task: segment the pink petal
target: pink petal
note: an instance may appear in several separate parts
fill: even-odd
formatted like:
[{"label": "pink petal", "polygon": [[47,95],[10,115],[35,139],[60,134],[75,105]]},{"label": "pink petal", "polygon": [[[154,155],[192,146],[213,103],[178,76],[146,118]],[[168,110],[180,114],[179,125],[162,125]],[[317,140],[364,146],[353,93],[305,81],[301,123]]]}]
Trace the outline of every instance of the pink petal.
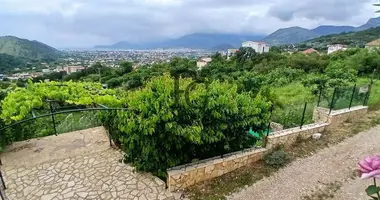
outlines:
[{"label": "pink petal", "polygon": [[371,171],[372,171],[372,169],[365,160],[361,160],[358,164],[359,166],[359,170],[362,172],[367,173]]},{"label": "pink petal", "polygon": [[380,159],[376,159],[375,161],[375,158],[372,162],[372,169],[379,169],[380,165]]},{"label": "pink petal", "polygon": [[361,178],[362,179],[372,178],[375,177],[375,178],[380,177],[380,170],[373,170],[375,171],[371,171],[370,173],[362,173]]}]

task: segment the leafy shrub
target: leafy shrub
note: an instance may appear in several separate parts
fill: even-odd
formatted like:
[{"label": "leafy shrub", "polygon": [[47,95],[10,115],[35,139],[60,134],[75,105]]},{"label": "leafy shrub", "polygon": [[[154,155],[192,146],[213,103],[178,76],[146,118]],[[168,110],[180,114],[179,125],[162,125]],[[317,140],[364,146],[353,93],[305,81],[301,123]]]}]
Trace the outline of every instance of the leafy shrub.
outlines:
[{"label": "leafy shrub", "polygon": [[[251,94],[246,92],[238,93],[237,85],[215,81],[210,83],[207,88],[202,84],[195,85],[186,99],[184,94],[175,94],[174,81],[168,74],[154,78],[141,89],[129,92],[123,100],[129,111],[106,112],[101,114],[101,120],[114,138],[118,138],[126,154],[125,159],[130,162],[139,170],[150,171],[160,176],[165,176],[166,169],[178,165],[188,163],[195,159],[204,159],[243,149],[254,145],[257,141],[250,139],[246,132],[251,127],[256,131],[264,130],[269,119],[269,111],[270,103],[258,93],[255,98],[251,98]],[[191,79],[179,79],[179,90],[184,92],[192,81]]]},{"label": "leafy shrub", "polygon": [[281,149],[278,149],[269,154],[264,157],[264,160],[266,164],[267,165],[274,168],[279,168],[284,166],[288,163],[290,159],[288,155],[285,151]]}]

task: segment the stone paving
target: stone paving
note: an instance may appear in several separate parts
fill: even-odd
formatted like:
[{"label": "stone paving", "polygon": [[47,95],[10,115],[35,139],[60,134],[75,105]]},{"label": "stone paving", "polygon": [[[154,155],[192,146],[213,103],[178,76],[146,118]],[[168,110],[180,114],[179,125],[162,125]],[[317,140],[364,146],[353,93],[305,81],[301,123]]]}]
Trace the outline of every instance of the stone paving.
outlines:
[{"label": "stone paving", "polygon": [[[173,198],[171,194],[165,190],[165,183],[161,180],[149,174],[135,172],[131,166],[120,162],[122,156],[121,152],[109,147],[105,149],[99,141],[94,143],[98,144],[101,150],[93,152],[84,152],[80,155],[69,157],[62,153],[59,157],[48,161],[40,159],[45,162],[39,163],[31,161],[32,164],[23,160],[16,161],[11,159],[12,151],[5,154],[4,165],[2,169],[4,173],[6,186],[6,195],[9,200],[82,200],[86,199],[107,200],[122,200],[126,199],[147,200],[167,200]],[[87,144],[82,146],[63,150],[68,153],[71,151],[75,151],[79,148],[86,148]],[[76,132],[70,134],[82,134],[87,137],[86,132]],[[31,149],[24,152],[31,152],[30,150],[41,148],[33,145]],[[53,136],[58,139],[66,134],[57,136]],[[65,137],[74,137],[68,133]],[[97,130],[97,135],[104,131]],[[108,143],[107,139],[102,143]],[[23,165],[17,165],[17,163],[23,163]],[[95,131],[90,131],[93,135]],[[28,158],[26,156],[20,158]],[[57,149],[62,150],[62,148]]]}]

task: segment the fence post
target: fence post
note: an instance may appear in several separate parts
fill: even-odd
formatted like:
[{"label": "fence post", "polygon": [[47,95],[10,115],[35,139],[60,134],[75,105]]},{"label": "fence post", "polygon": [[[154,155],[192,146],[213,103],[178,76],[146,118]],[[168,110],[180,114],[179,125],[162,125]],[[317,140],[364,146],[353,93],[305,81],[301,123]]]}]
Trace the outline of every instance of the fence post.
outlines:
[{"label": "fence post", "polygon": [[334,88],[332,99],[330,105],[330,109],[329,114],[331,114],[333,107],[335,97],[337,88]]},{"label": "fence post", "polygon": [[356,88],[356,83],[353,88],[352,96],[351,97],[349,107],[349,111],[352,105],[352,103],[354,96]]},{"label": "fence post", "polygon": [[54,110],[52,105],[52,101],[49,100],[49,103],[51,115],[53,124],[54,132],[57,137],[56,125],[55,122]]},{"label": "fence post", "polygon": [[321,88],[319,94],[319,96],[317,106],[318,108],[320,105],[321,97],[323,89],[324,88]]},{"label": "fence post", "polygon": [[270,127],[272,116],[273,112],[273,108],[274,106],[273,104],[270,108],[270,116],[267,128],[267,132],[265,136],[263,137],[262,146],[265,147],[266,147],[268,139]]},{"label": "fence post", "polygon": [[272,117],[273,109],[274,105],[273,104],[270,108],[270,116],[267,128],[267,132],[266,136],[270,135],[269,134],[270,126]]},{"label": "fence post", "polygon": [[304,120],[305,114],[307,106],[307,102],[305,102],[304,109],[303,110],[303,114],[301,120],[300,128],[301,130],[304,122]]}]

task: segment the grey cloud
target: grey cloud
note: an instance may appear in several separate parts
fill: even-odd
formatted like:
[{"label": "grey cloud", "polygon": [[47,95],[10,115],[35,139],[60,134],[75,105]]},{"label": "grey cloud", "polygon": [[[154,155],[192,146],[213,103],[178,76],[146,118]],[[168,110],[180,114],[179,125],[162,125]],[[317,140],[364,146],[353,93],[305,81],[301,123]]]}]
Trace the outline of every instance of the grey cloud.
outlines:
[{"label": "grey cloud", "polygon": [[343,21],[360,14],[362,9],[366,4],[370,4],[372,0],[364,0],[360,1],[354,0],[309,0],[299,1],[295,2],[294,0],[283,0],[269,9],[268,14],[270,16],[272,16],[284,21],[290,21],[295,18],[306,18],[312,20],[318,20],[320,19],[338,21]]},{"label": "grey cloud", "polygon": [[[0,35],[9,34],[42,41],[57,47],[87,47],[99,44],[109,44],[120,41],[139,42],[179,37],[183,35],[198,32],[238,33],[243,32],[268,33],[284,26],[296,25],[303,26],[296,18],[301,16],[310,20],[333,19],[344,19],[347,13],[354,14],[359,12],[358,3],[341,0],[322,0],[325,2],[318,2],[314,0],[306,0],[300,3],[293,0],[270,0],[266,1],[258,0],[55,0],[54,4],[40,12],[33,10],[19,11],[17,7],[0,8],[0,25],[1,23]],[[36,2],[44,9],[44,0],[28,0],[29,5]],[[332,2],[343,3],[337,8]],[[353,8],[358,9],[353,12]],[[278,18],[288,22],[283,22]]]}]

